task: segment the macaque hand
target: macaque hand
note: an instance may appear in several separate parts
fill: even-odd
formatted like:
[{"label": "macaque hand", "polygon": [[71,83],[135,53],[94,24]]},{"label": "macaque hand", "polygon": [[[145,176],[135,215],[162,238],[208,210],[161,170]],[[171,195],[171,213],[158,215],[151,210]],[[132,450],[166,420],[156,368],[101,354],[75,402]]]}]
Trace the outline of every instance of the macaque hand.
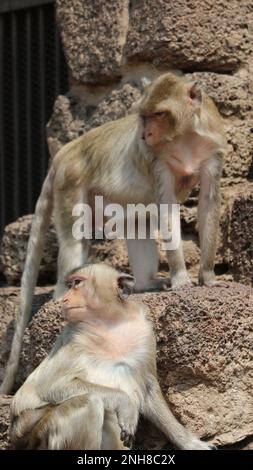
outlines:
[{"label": "macaque hand", "polygon": [[132,443],[138,422],[139,411],[137,406],[125,395],[117,410],[118,423],[120,427],[121,431],[121,440],[125,446],[130,447]]}]

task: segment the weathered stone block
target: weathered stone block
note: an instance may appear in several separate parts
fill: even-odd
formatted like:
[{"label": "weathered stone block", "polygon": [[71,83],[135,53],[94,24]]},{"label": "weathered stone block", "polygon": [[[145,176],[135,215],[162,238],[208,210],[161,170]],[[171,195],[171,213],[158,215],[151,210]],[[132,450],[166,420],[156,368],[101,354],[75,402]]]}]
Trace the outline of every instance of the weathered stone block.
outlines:
[{"label": "weathered stone block", "polygon": [[68,65],[73,79],[78,82],[95,84],[116,81],[121,74],[122,52],[128,27],[128,0],[111,0],[107,1],[99,0],[71,0],[57,0],[56,4],[57,18],[60,26],[63,43]]},{"label": "weathered stone block", "polygon": [[125,48],[125,54],[128,62],[149,61],[156,65],[160,65],[187,70],[231,71],[237,69],[239,65],[245,62],[251,48],[250,21],[252,8],[250,0],[216,0],[198,1],[179,0],[175,2],[169,2],[165,0],[146,0],[145,2],[133,0],[130,5],[129,21],[130,25]]}]

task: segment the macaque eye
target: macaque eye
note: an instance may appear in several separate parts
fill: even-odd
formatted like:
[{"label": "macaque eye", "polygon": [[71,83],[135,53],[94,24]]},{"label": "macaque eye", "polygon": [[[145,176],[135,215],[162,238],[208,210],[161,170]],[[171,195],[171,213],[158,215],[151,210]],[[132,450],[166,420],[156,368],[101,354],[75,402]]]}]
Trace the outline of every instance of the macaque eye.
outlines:
[{"label": "macaque eye", "polygon": [[162,111],[154,113],[154,117],[155,116],[159,118],[163,118],[166,117],[166,112],[165,111]]},{"label": "macaque eye", "polygon": [[73,287],[77,287],[79,285],[83,282],[83,279],[77,278],[73,280],[72,283]]},{"label": "macaque eye", "polygon": [[81,284],[82,283],[84,279],[79,278],[75,278],[75,279],[68,280],[66,283],[66,284],[69,289],[74,288]]}]

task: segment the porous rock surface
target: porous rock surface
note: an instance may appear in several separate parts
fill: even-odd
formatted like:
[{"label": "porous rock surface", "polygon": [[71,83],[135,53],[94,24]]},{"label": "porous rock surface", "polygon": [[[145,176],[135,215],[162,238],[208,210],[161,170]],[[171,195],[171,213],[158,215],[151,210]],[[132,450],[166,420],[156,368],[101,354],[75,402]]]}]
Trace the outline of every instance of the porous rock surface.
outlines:
[{"label": "porous rock surface", "polygon": [[189,70],[191,69],[221,71],[229,71],[234,70],[245,61],[250,52],[250,41],[251,35],[248,28],[250,21],[252,9],[249,1],[233,0],[218,0],[214,2],[210,0],[204,2],[200,0],[179,0],[175,2],[169,2],[165,0],[148,0],[144,2],[140,1],[131,2],[129,22],[129,29],[126,41],[125,52],[128,61],[146,60],[155,64]]},{"label": "porous rock surface", "polygon": [[[15,287],[5,287],[0,289],[0,383],[2,382],[4,374],[5,367],[9,356],[12,338],[14,333],[15,318],[18,310],[20,288]],[[10,400],[5,397],[0,396],[0,451],[9,448],[8,438],[9,418],[9,408]],[[24,379],[27,375],[28,365],[28,359],[25,351],[30,347],[26,342],[30,340],[28,339],[26,334],[23,344],[23,350],[21,355],[21,359],[16,379],[14,391],[23,383]],[[36,290],[33,303],[32,314],[38,311],[42,304],[49,300],[52,291],[51,287],[36,288]]]},{"label": "porous rock surface", "polygon": [[[0,383],[2,382],[5,365],[9,356],[12,338],[14,333],[15,320],[18,310],[20,289],[17,287],[5,287],[0,289]],[[52,287],[50,286],[44,287],[36,287],[32,308],[32,315],[48,300],[49,300],[52,294]],[[21,360],[20,366],[18,372],[16,379],[16,387],[22,383],[24,376],[24,368]]]},{"label": "porous rock surface", "polygon": [[124,117],[131,109],[133,105],[140,97],[141,93],[138,87],[130,83],[123,83],[114,88],[110,87],[99,93],[97,98],[94,91],[89,93],[86,89],[76,87],[72,88],[66,96],[61,95],[56,99],[52,115],[47,125],[47,135],[50,146],[54,145],[52,155],[63,145],[72,140],[78,137],[90,129],[101,125],[112,120]]},{"label": "porous rock surface", "polygon": [[[0,270],[4,275],[7,281],[11,285],[19,284],[23,270],[26,257],[28,243],[32,219],[32,215],[21,217],[16,221],[6,226],[0,244]],[[40,273],[39,282],[55,282],[55,277],[58,247],[55,231],[52,223],[46,234],[45,244],[47,248],[44,252],[40,267]]]},{"label": "porous rock surface", "polygon": [[251,34],[250,23],[252,16],[252,6],[249,0],[230,0],[202,1],[180,0],[176,2],[145,0],[145,2],[137,0],[116,0],[104,2],[103,0],[56,0],[58,22],[60,27],[67,60],[72,76],[77,82],[98,84],[114,80],[123,74],[126,64],[146,61],[156,66],[162,65],[167,67],[188,70],[234,71],[246,61],[251,52]]},{"label": "porous rock surface", "polygon": [[223,251],[224,260],[231,266],[231,272],[235,281],[239,281],[245,284],[253,285],[253,204],[253,182],[248,182],[237,185],[229,198],[221,220],[221,233],[222,239],[220,245],[220,251]]},{"label": "porous rock surface", "polygon": [[73,78],[81,82],[95,83],[112,81],[120,75],[120,69],[122,58],[122,50],[125,43],[125,38],[128,26],[128,0],[112,0],[105,2],[102,0],[75,0],[73,3],[68,0],[57,0],[56,4],[58,21],[62,32],[62,38],[69,67]]},{"label": "porous rock surface", "polygon": [[9,401],[4,402],[4,400],[2,404],[0,401],[0,450],[3,450],[8,448],[8,431],[10,422],[9,411]]}]

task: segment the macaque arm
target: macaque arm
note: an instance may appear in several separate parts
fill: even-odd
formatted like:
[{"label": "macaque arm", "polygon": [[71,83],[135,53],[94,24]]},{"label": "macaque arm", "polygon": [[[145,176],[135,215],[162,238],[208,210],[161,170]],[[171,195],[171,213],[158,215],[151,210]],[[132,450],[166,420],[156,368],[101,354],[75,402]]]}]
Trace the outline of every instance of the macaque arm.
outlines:
[{"label": "macaque arm", "polygon": [[218,232],[219,228],[220,200],[220,180],[222,160],[222,156],[217,155],[202,168],[200,180],[200,189],[198,211],[199,234],[201,254],[199,278],[200,284],[211,285],[218,283],[215,279],[214,270],[214,265]]},{"label": "macaque arm", "polygon": [[58,383],[51,389],[47,395],[46,400],[58,404],[67,399],[84,394],[91,394],[95,397],[96,396],[103,402],[105,410],[117,414],[119,425],[121,429],[123,443],[128,446],[129,441],[134,434],[138,421],[139,411],[136,406],[131,401],[126,393],[122,390],[98,385],[76,378],[67,385],[64,383]]},{"label": "macaque arm", "polygon": [[142,411],[144,416],[150,420],[156,427],[162,431],[169,440],[179,448],[185,450],[209,450],[212,448],[206,443],[201,441],[193,434],[182,425],[179,422],[174,416],[165,400],[164,399],[159,385],[155,377],[150,377],[147,389],[147,393],[145,400],[144,407]]}]

